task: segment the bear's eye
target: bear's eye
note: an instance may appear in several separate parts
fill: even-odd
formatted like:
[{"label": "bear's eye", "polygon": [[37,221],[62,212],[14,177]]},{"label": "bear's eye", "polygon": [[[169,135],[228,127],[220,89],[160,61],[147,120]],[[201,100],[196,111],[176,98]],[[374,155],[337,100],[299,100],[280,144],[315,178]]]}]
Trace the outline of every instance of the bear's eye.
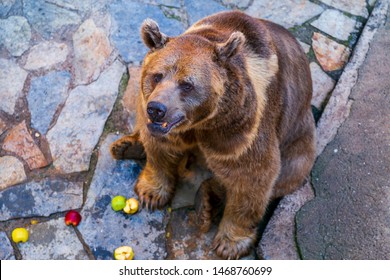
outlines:
[{"label": "bear's eye", "polygon": [[153,76],[153,81],[155,84],[159,83],[162,79],[163,78],[163,74],[159,73],[155,74]]},{"label": "bear's eye", "polygon": [[180,89],[184,91],[184,92],[188,92],[192,91],[194,87],[193,84],[192,84],[188,82],[181,82],[179,85]]}]

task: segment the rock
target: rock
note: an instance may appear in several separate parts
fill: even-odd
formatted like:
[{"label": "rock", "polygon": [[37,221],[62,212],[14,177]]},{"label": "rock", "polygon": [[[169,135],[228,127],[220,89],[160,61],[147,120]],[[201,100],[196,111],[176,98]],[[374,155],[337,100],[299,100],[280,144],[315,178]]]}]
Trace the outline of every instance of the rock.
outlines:
[{"label": "rock", "polygon": [[4,20],[0,19],[0,45],[4,45],[6,49],[10,52],[11,55],[16,57],[21,55],[29,48],[29,44],[31,37],[31,29],[26,19],[26,18],[18,16],[12,16]]},{"label": "rock", "polygon": [[1,95],[0,109],[11,115],[14,113],[16,102],[20,96],[21,96],[25,81],[28,73],[22,69],[15,63],[12,61],[0,58],[0,97]]},{"label": "rock", "polygon": [[[353,100],[349,116],[338,129],[336,137],[326,147],[317,160],[313,169],[312,176],[316,197],[304,205],[297,215],[297,242],[303,259],[343,259],[386,260],[390,259],[390,233],[389,229],[390,213],[390,187],[389,183],[390,165],[390,148],[389,144],[390,134],[390,116],[388,112],[390,80],[382,78],[387,75],[390,63],[390,59],[387,49],[383,47],[390,43],[390,9],[387,13],[387,24],[383,26],[389,1],[378,1],[376,6],[360,38],[353,57],[346,70],[349,75],[353,74],[353,78],[359,77],[356,83],[349,86],[349,90],[343,90],[352,96],[346,100]],[[337,92],[340,105],[345,106],[345,100]]]},{"label": "rock", "polygon": [[388,7],[388,1],[377,1],[374,9],[359,38],[359,40],[354,50],[353,55],[344,70],[337,83],[317,125],[317,141],[316,145],[317,149],[317,155],[321,154],[326,145],[335,137],[338,129],[347,117],[349,113],[352,101],[349,96],[358,79],[358,72],[359,68],[364,62],[372,40],[379,27],[384,24]]},{"label": "rock", "polygon": [[300,260],[297,249],[295,239],[295,216],[298,210],[308,201],[314,197],[314,193],[310,183],[307,183],[293,193],[284,197],[278,205],[267,225],[257,249],[257,254],[267,260]]},{"label": "rock", "polygon": [[0,136],[4,133],[7,128],[7,126],[5,122],[0,118]]},{"label": "rock", "polygon": [[46,75],[32,79],[30,89],[27,97],[29,109],[31,113],[31,120],[32,126],[40,132],[40,133],[45,135],[48,129],[54,115],[60,104],[64,103],[68,95],[68,90],[70,83],[71,76],[69,72],[62,71],[60,72],[51,72]]},{"label": "rock", "polygon": [[250,15],[255,17],[267,19],[282,25],[287,28],[293,27],[297,25],[300,25],[312,18],[320,14],[324,9],[320,6],[313,3],[307,0],[291,0],[287,1],[269,0],[259,0],[254,2],[245,12]]},{"label": "rock", "polygon": [[368,16],[368,12],[366,6],[366,1],[364,0],[356,0],[352,1],[348,0],[322,0],[322,2],[333,7],[341,10],[354,15],[361,16],[367,18]]},{"label": "rock", "polygon": [[165,211],[158,211],[150,212],[145,209],[140,209],[136,214],[132,215],[126,214],[122,211],[118,212],[113,211],[111,207],[111,198],[117,195],[122,195],[128,198],[133,197],[137,197],[133,189],[136,180],[142,168],[135,162],[130,160],[124,161],[117,161],[112,159],[109,150],[109,145],[120,137],[115,135],[109,134],[100,147],[98,161],[82,212],[81,213],[83,219],[78,228],[84,239],[97,259],[112,259],[114,250],[119,246],[128,245],[134,249],[135,255],[135,259],[164,259],[166,255],[165,244],[165,228],[167,224],[165,217]]},{"label": "rock", "polygon": [[335,81],[331,78],[324,72],[322,70],[315,62],[311,62],[313,63],[310,63],[310,67],[313,83],[313,95],[311,104],[316,107],[316,108],[321,110],[328,95],[331,92],[335,85]]},{"label": "rock", "polygon": [[0,17],[6,17],[8,13],[11,9],[14,4],[15,4],[16,0],[3,0],[1,1],[0,10]]},{"label": "rock", "polygon": [[28,70],[49,69],[57,65],[62,63],[66,60],[68,53],[68,48],[66,44],[53,42],[54,41],[46,41],[32,47],[28,55],[27,60],[24,66],[24,68]]},{"label": "rock", "polygon": [[89,260],[88,256],[72,227],[66,225],[63,217],[56,219],[34,225],[30,225],[27,229],[29,232],[29,240],[25,243],[19,243],[18,247],[24,260]]},{"label": "rock", "polygon": [[227,6],[230,7],[239,9],[243,9],[248,8],[248,6],[251,4],[251,0],[243,0],[245,1],[239,0],[222,0],[222,3]]},{"label": "rock", "polygon": [[102,29],[97,27],[92,19],[88,19],[82,24],[73,36],[74,56],[74,62],[73,62],[75,74],[75,84],[86,84],[98,78],[101,70],[112,51],[108,37]]},{"label": "rock", "polygon": [[[205,233],[201,232],[197,224],[197,219],[196,212],[193,210],[183,208],[172,212],[171,217],[171,223],[166,235],[167,241],[168,255],[167,259],[184,260],[221,260],[212,249],[212,244],[214,237],[217,232],[218,226],[214,223],[213,223],[209,232]],[[243,260],[251,260],[255,259],[255,253],[253,249],[248,256],[241,258]]]},{"label": "rock", "polygon": [[12,245],[5,232],[0,231],[0,260],[15,260],[15,258]]},{"label": "rock", "polygon": [[6,151],[14,153],[25,160],[30,170],[44,167],[48,165],[48,163],[43,154],[39,148],[35,143],[33,139],[29,133],[25,121],[11,129],[8,134],[4,140],[2,148]]},{"label": "rock", "polygon": [[171,221],[173,221],[169,230],[167,239],[168,245],[168,259],[183,260],[190,260],[214,259],[218,260],[220,259],[211,248],[213,239],[217,231],[217,226],[214,224],[208,233],[202,233],[199,229],[197,223],[197,217],[194,210],[184,209],[180,209],[172,212]]},{"label": "rock", "polygon": [[25,217],[42,216],[48,216],[52,214],[82,207],[83,197],[83,182],[72,182],[65,179],[58,179],[46,178],[40,181],[33,181],[8,188],[0,192],[0,200],[2,203],[0,206],[0,221],[4,221],[10,219]]},{"label": "rock", "polygon": [[356,20],[346,16],[341,12],[337,10],[329,9],[324,11],[319,18],[311,23],[311,25],[328,34],[338,39],[346,41],[348,40],[351,33],[355,31],[355,28],[357,24]]},{"label": "rock", "polygon": [[112,65],[101,74],[98,80],[87,86],[79,86],[72,90],[58,118],[56,124],[47,132],[47,138],[53,158],[55,168],[62,173],[68,173],[79,172],[88,170],[91,155],[94,148],[98,142],[99,138],[103,131],[104,125],[114,105],[118,92],[118,86],[125,69],[122,63],[117,59]]},{"label": "rock", "polygon": [[18,160],[17,158],[10,156],[2,156],[4,157],[0,157],[0,190],[19,183],[25,180],[26,180],[26,175],[24,169],[23,163]]},{"label": "rock", "polygon": [[109,4],[109,11],[112,18],[111,41],[122,57],[127,63],[131,62],[140,63],[143,59],[148,50],[143,43],[139,32],[142,22],[147,18],[151,18],[158,22],[161,31],[169,36],[176,36],[184,31],[184,27],[182,23],[174,19],[168,19],[158,6],[150,5],[137,2],[122,0],[118,0]]},{"label": "rock", "polygon": [[125,91],[122,100],[122,104],[128,115],[127,127],[129,128],[129,131],[133,131],[135,125],[136,113],[137,102],[140,88],[141,68],[140,66],[132,66],[128,68],[129,74],[129,80]]},{"label": "rock", "polygon": [[95,7],[96,3],[99,7],[99,2],[103,1],[101,0],[97,0],[99,1],[93,0],[85,0],[81,1],[67,0],[46,0],[47,3],[50,3],[58,6],[71,11],[76,11],[84,16],[92,9],[92,1]]},{"label": "rock", "polygon": [[67,31],[77,26],[81,22],[81,18],[76,11],[71,10],[61,6],[54,3],[50,3],[45,0],[36,0],[34,1],[23,1],[23,12],[25,16],[34,29],[38,31],[44,38],[48,40],[53,38],[54,36],[63,35]]},{"label": "rock", "polygon": [[191,25],[198,21],[199,20],[209,15],[226,10],[228,9],[215,1],[201,0],[184,0],[184,5],[186,8],[186,12],[187,10],[189,24]]},{"label": "rock", "polygon": [[302,47],[305,53],[308,54],[310,50],[311,45],[310,47],[310,45],[305,43],[298,40],[299,43]]},{"label": "rock", "polygon": [[325,71],[333,71],[341,69],[347,61],[349,57],[350,53],[350,49],[334,41],[319,33],[314,32],[312,39],[312,45],[315,55],[321,66]]}]

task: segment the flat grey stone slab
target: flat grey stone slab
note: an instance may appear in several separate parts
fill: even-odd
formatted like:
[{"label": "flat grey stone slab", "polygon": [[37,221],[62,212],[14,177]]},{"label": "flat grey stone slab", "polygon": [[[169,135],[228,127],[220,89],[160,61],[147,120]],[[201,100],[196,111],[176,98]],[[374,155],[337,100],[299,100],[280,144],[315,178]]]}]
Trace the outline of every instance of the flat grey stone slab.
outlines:
[{"label": "flat grey stone slab", "polygon": [[313,172],[313,184],[316,195],[315,199],[307,203],[299,212],[297,216],[297,240],[303,259],[390,259],[390,233],[389,229],[390,213],[390,183],[389,179],[390,169],[390,117],[389,113],[390,95],[390,83],[388,79],[383,79],[390,68],[390,59],[387,50],[382,47],[390,44],[390,12],[388,12],[386,27],[381,27],[371,43],[371,47],[366,59],[359,71],[359,79],[356,85],[352,90],[353,101],[349,117],[339,129],[335,138],[325,149],[316,162]]},{"label": "flat grey stone slab", "polygon": [[51,3],[45,0],[36,0],[32,1],[23,1],[23,12],[26,18],[27,18],[33,29],[37,30],[45,39],[50,39],[61,34],[69,28],[74,28],[81,23],[81,16],[75,11],[63,6],[59,5],[55,3]]},{"label": "flat grey stone slab", "polygon": [[329,9],[324,11],[319,18],[311,23],[311,25],[328,34],[338,39],[346,41],[348,40],[351,33],[354,32],[357,25],[357,21],[351,18],[346,16],[341,12],[337,10]]},{"label": "flat grey stone slab", "polygon": [[320,0],[324,3],[333,7],[354,15],[362,16],[366,18],[368,17],[368,12],[366,6],[366,0],[353,0],[355,1],[347,0]]},{"label": "flat grey stone slab", "polygon": [[46,75],[38,77],[32,79],[29,92],[27,97],[29,109],[31,113],[31,119],[32,127],[38,130],[41,134],[45,135],[56,111],[59,105],[64,103],[69,94],[68,89],[70,84],[71,74],[65,71],[58,72],[51,72]]},{"label": "flat grey stone slab", "polygon": [[186,9],[188,16],[189,24],[191,25],[203,18],[212,14],[223,11],[228,10],[227,8],[220,4],[216,1],[202,0],[184,0],[184,5]]},{"label": "flat grey stone slab", "polygon": [[4,221],[13,218],[40,216],[48,216],[51,214],[81,207],[82,203],[82,197],[83,191],[82,182],[71,182],[64,179],[56,179],[46,178],[40,181],[34,181],[14,186],[6,189],[0,192],[0,221]]},{"label": "flat grey stone slab", "polygon": [[142,23],[146,18],[150,18],[158,22],[161,31],[169,36],[176,36],[180,34],[184,31],[184,25],[179,21],[175,19],[170,19],[164,16],[162,9],[158,6],[146,4],[134,1],[121,0],[117,1],[113,1],[109,6],[109,11],[112,18],[111,41],[118,51],[123,59],[127,62],[141,62],[148,50],[142,42],[140,34],[140,28]]},{"label": "flat grey stone slab", "polygon": [[165,229],[167,221],[165,218],[165,211],[158,211],[150,212],[145,209],[140,209],[135,215],[128,215],[121,211],[115,212],[111,207],[111,201],[114,196],[121,195],[128,198],[137,196],[134,192],[134,186],[142,167],[135,162],[130,160],[124,161],[117,161],[112,158],[109,151],[109,145],[120,137],[113,135],[109,135],[104,141],[99,150],[99,158],[93,179],[90,186],[85,204],[81,213],[83,220],[78,227],[85,241],[91,249],[96,259],[113,259],[113,253],[116,248],[122,246],[131,246],[135,254],[135,259],[164,259],[166,255],[165,244]]},{"label": "flat grey stone slab", "polygon": [[51,128],[47,134],[47,139],[49,143],[54,163],[55,168],[62,173],[68,173],[79,172],[88,170],[92,151],[98,142],[103,130],[106,121],[112,109],[118,94],[119,83],[125,71],[125,67],[119,60],[115,60],[100,76],[98,80],[86,86],[82,85],[77,87],[71,91],[55,125]]},{"label": "flat grey stone slab", "polygon": [[15,260],[15,256],[14,253],[11,243],[7,236],[5,232],[0,231],[0,260]]},{"label": "flat grey stone slab", "polygon": [[16,57],[21,55],[29,48],[29,44],[31,37],[31,29],[29,24],[26,18],[18,16],[12,16],[4,20],[0,19],[0,45],[4,45],[11,55]]},{"label": "flat grey stone slab", "polygon": [[245,12],[252,16],[265,19],[270,20],[279,24],[287,28],[302,24],[312,18],[320,14],[324,9],[320,6],[311,2],[308,0],[290,0],[286,1],[272,0],[258,0],[253,2],[253,3]]},{"label": "flat grey stone slab", "polygon": [[0,109],[11,115],[14,113],[15,109],[16,102],[21,95],[23,89],[24,83],[27,77],[27,72],[21,68],[13,61],[0,58],[0,97],[1,95]]},{"label": "flat grey stone slab", "polygon": [[22,259],[29,260],[89,260],[88,256],[76,234],[73,228],[65,225],[64,218],[60,218],[33,225],[28,226],[27,229],[29,232],[29,240],[25,243],[18,243],[17,245],[22,255]]}]

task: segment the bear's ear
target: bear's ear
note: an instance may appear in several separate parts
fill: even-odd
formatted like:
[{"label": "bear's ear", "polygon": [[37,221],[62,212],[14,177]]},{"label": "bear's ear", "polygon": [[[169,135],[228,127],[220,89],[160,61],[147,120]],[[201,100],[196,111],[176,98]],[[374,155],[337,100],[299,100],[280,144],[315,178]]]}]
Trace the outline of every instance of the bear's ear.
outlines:
[{"label": "bear's ear", "polygon": [[225,61],[226,60],[233,56],[238,52],[245,42],[245,37],[243,33],[236,31],[238,32],[233,32],[230,36],[228,40],[222,43],[217,44],[216,48],[216,52],[219,58],[220,59]]},{"label": "bear's ear", "polygon": [[151,19],[146,19],[143,23],[141,27],[141,36],[145,45],[152,50],[158,49],[163,47],[167,42],[169,38],[164,34],[160,32],[160,31],[159,27],[157,23]]}]

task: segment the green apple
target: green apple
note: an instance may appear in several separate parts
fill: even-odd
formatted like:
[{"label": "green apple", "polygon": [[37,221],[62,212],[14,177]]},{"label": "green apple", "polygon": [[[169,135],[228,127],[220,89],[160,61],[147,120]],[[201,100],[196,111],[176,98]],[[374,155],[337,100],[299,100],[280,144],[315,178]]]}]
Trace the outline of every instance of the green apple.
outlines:
[{"label": "green apple", "polygon": [[29,235],[28,231],[24,228],[15,228],[12,232],[12,240],[16,243],[22,242],[26,242],[28,240],[29,236]]},{"label": "green apple", "polygon": [[137,199],[133,198],[129,198],[131,199],[126,200],[126,205],[123,209],[124,212],[128,214],[133,214],[137,212],[139,207],[139,203],[138,203]]},{"label": "green apple", "polygon": [[111,202],[111,206],[114,211],[119,211],[123,209],[126,205],[126,198],[123,196],[118,195],[113,198]]},{"label": "green apple", "polygon": [[133,249],[129,246],[122,246],[116,249],[115,248],[114,255],[114,259],[117,260],[132,260],[134,257],[134,253]]}]

